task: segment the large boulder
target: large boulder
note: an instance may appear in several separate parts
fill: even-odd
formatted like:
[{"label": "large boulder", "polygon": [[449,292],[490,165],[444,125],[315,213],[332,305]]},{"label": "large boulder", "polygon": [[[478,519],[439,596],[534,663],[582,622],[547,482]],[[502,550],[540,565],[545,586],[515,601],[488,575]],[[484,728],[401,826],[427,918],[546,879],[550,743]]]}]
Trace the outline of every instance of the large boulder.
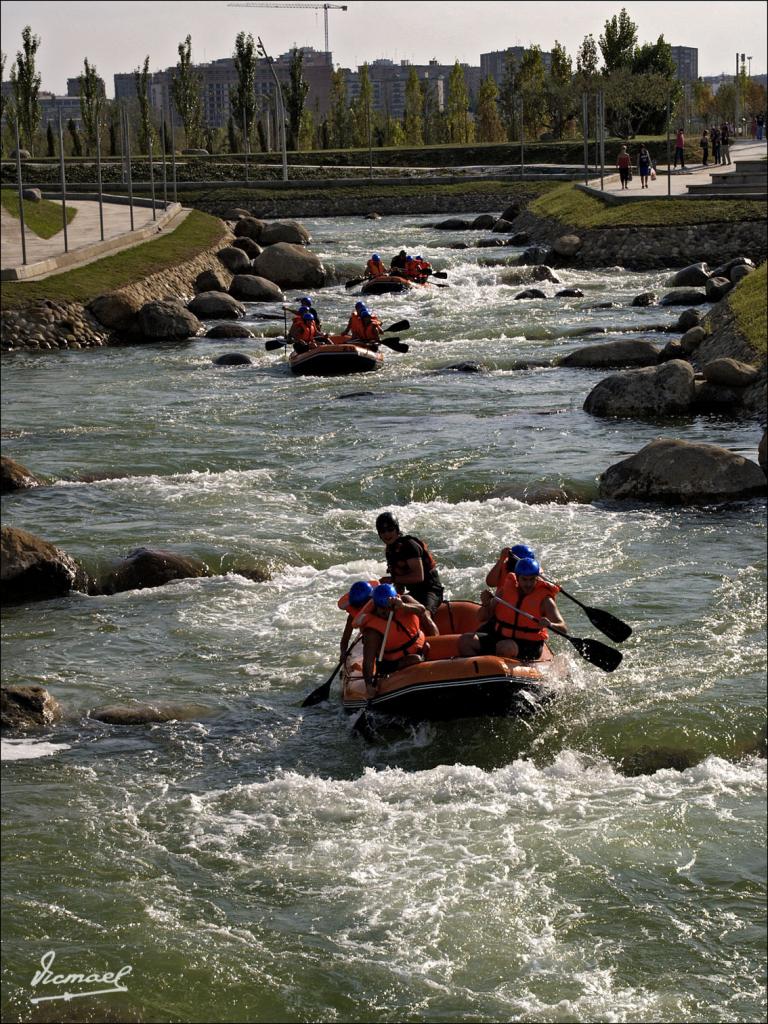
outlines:
[{"label": "large boulder", "polygon": [[692,355],[701,344],[707,336],[707,330],[699,324],[688,329],[680,338],[680,342],[682,353],[686,356]]},{"label": "large boulder", "polygon": [[506,285],[516,285],[534,282],[549,281],[556,284],[561,283],[560,280],[549,267],[542,265],[537,265],[509,269],[501,271],[499,275],[499,282]]},{"label": "large boulder", "polygon": [[267,247],[257,259],[253,261],[253,266],[258,275],[284,288],[315,288],[323,286],[326,280],[326,271],[318,257],[302,246],[280,242]]},{"label": "large boulder", "polygon": [[721,300],[734,286],[729,278],[721,276],[712,277],[706,282],[705,290],[708,301],[715,303]]},{"label": "large boulder", "polygon": [[511,222],[503,218],[500,218],[495,221],[491,229],[495,233],[508,233],[512,231],[513,227]]},{"label": "large boulder", "polygon": [[280,242],[306,246],[311,240],[310,234],[303,225],[295,221],[280,221],[268,224],[261,234],[259,242],[264,247],[276,244]]},{"label": "large boulder", "polygon": [[237,221],[243,218],[251,217],[250,211],[244,208],[229,208],[224,214],[222,219],[229,221]]},{"label": "large boulder", "polygon": [[471,228],[471,223],[465,219],[454,217],[434,224],[434,227],[439,230],[465,230]]},{"label": "large boulder", "polygon": [[562,257],[570,257],[576,255],[582,246],[582,240],[576,234],[567,234],[559,237],[554,241],[552,247],[555,253]]},{"label": "large boulder", "polygon": [[657,304],[658,300],[657,292],[648,291],[639,294],[632,299],[631,306],[634,307],[648,307]]},{"label": "large boulder", "polygon": [[226,322],[214,325],[207,331],[205,337],[211,339],[222,339],[238,337],[253,338],[255,336],[251,330],[239,323]]},{"label": "large boulder", "polygon": [[233,230],[235,237],[247,237],[260,244],[262,234],[267,226],[267,222],[251,216],[246,216],[237,221]]},{"label": "large boulder", "polygon": [[227,292],[227,285],[220,275],[211,270],[205,270],[196,277],[194,284],[194,289],[196,293],[211,292]]},{"label": "large boulder", "polygon": [[586,398],[583,409],[593,415],[603,417],[661,417],[679,414],[688,410],[694,400],[694,371],[690,364],[682,360],[671,360],[658,366],[632,370],[606,378],[597,384]]},{"label": "large boulder", "polygon": [[690,308],[685,310],[681,313],[674,328],[684,333],[693,327],[701,323],[705,314],[700,310]]},{"label": "large boulder", "polygon": [[254,274],[239,274],[234,276],[230,288],[230,294],[240,299],[253,302],[284,302],[284,296],[280,287],[267,278]]},{"label": "large boulder", "polygon": [[518,262],[520,266],[544,264],[551,259],[552,251],[549,246],[535,245],[525,250],[520,256]]},{"label": "large boulder", "polygon": [[230,294],[220,291],[209,291],[200,293],[188,303],[187,308],[197,317],[204,319],[241,319],[245,314],[245,307]]},{"label": "large boulder", "polygon": [[32,474],[25,466],[6,456],[0,456],[0,493],[4,494],[32,488],[40,485],[41,481]]},{"label": "large boulder", "polygon": [[142,725],[167,722],[177,720],[187,720],[205,717],[206,713],[210,713],[208,709],[202,706],[188,705],[175,705],[165,702],[149,704],[137,703],[122,705],[108,705],[89,710],[89,717],[102,722],[115,725]]},{"label": "large boulder", "polygon": [[515,300],[532,299],[547,298],[546,294],[541,289],[529,288],[520,293],[515,296]]},{"label": "large boulder", "polygon": [[721,357],[713,360],[705,364],[702,371],[706,381],[712,384],[733,388],[744,388],[754,383],[760,378],[760,372],[756,366],[739,361],[729,357]]},{"label": "large boulder", "polygon": [[31,187],[22,189],[22,199],[34,202],[42,202],[42,191],[38,188]]},{"label": "large boulder", "polygon": [[43,728],[48,727],[61,718],[61,709],[59,704],[44,687],[37,685],[0,688],[0,728],[5,731],[25,731],[31,728]]},{"label": "large boulder", "polygon": [[472,221],[471,228],[475,230],[484,230],[492,228],[498,218],[490,214],[481,214]]},{"label": "large boulder", "polygon": [[695,287],[704,286],[709,278],[711,273],[706,263],[697,263],[688,266],[678,271],[667,281],[667,285],[674,288],[685,287]]},{"label": "large boulder", "polygon": [[232,247],[241,249],[248,257],[251,260],[260,255],[263,250],[261,246],[247,236],[243,236],[235,239],[232,244]]},{"label": "large boulder", "polygon": [[693,289],[681,289],[666,293],[660,300],[660,305],[665,306],[683,305],[692,306],[703,304],[709,301],[705,291],[700,291]]},{"label": "large boulder", "polygon": [[121,292],[110,292],[98,296],[89,302],[87,308],[99,323],[108,328],[119,330],[126,330],[132,327],[142,303],[139,298],[130,294]]},{"label": "large boulder", "polygon": [[156,300],[147,303],[140,308],[138,315],[138,327],[141,334],[145,339],[160,340],[183,340],[197,335],[202,329],[202,325],[198,318],[179,301],[173,300]]},{"label": "large boulder", "polygon": [[242,249],[231,246],[226,246],[217,252],[217,256],[221,263],[233,274],[241,273],[250,266],[251,259]]},{"label": "large boulder", "polygon": [[696,379],[695,384],[695,392],[692,410],[698,413],[714,413],[724,416],[731,417],[743,413],[743,400],[744,390],[733,388],[703,380]]},{"label": "large boulder", "polygon": [[234,353],[225,353],[213,360],[214,365],[225,366],[231,366],[252,365],[253,361],[247,354],[232,352]]},{"label": "large boulder", "polygon": [[725,263],[719,266],[712,271],[712,276],[722,276],[730,278],[732,270],[738,266],[746,266],[752,269],[755,269],[755,264],[749,257],[735,257],[729,260]]},{"label": "large boulder", "polygon": [[558,361],[558,365],[573,367],[631,367],[657,365],[661,348],[648,340],[630,339],[586,346],[568,354]]},{"label": "large boulder", "polygon": [[601,498],[628,499],[676,503],[706,503],[745,499],[766,494],[768,490],[765,473],[758,465],[728,450],[712,445],[660,438],[647,445],[636,454],[608,468],[599,478],[599,494]]},{"label": "large boulder", "polygon": [[752,266],[744,264],[740,264],[731,268],[729,275],[731,282],[735,285],[754,272],[755,268]]},{"label": "large boulder", "polygon": [[71,556],[48,542],[25,530],[8,526],[2,526],[0,542],[0,600],[4,604],[16,603],[60,597],[74,590],[85,592],[89,588],[87,575]]},{"label": "large boulder", "polygon": [[207,566],[200,560],[162,549],[140,548],[131,552],[100,581],[96,589],[98,593],[109,595],[131,590],[156,588],[181,579],[206,577],[212,575]]},{"label": "large boulder", "polygon": [[520,214],[523,208],[523,203],[518,200],[512,202],[509,206],[502,211],[499,218],[511,222],[515,220]]}]

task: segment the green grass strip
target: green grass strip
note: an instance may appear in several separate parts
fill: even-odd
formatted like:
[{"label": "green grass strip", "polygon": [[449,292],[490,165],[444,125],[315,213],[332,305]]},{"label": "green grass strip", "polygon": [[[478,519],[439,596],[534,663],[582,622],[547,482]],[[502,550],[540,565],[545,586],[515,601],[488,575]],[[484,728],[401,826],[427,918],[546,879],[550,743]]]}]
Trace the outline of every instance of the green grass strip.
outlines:
[{"label": "green grass strip", "polygon": [[529,210],[536,215],[558,220],[565,226],[578,229],[630,226],[676,226],[765,219],[768,212],[768,205],[765,201],[732,199],[650,199],[618,205],[610,205],[602,199],[584,192],[569,183],[551,190],[531,203]]},{"label": "green grass strip", "polygon": [[[23,207],[25,227],[41,238],[48,239],[63,230],[62,207],[60,203],[45,199],[39,201],[23,200]],[[1,189],[0,194],[0,199],[3,208],[15,218],[19,219],[20,212],[18,192],[11,189]],[[67,223],[71,222],[78,212],[75,208],[66,206]]]},{"label": "green grass strip", "polygon": [[739,330],[757,354],[765,359],[768,346],[768,306],[766,302],[766,290],[768,282],[767,264],[764,262],[756,271],[745,278],[728,294],[727,301],[735,316]]},{"label": "green grass strip", "polygon": [[4,309],[17,308],[45,299],[86,303],[97,295],[117,289],[169,268],[189,261],[201,252],[214,246],[224,236],[226,228],[221,220],[194,209],[173,232],[160,236],[135,247],[103,258],[85,266],[35,281],[2,283],[0,307]]}]

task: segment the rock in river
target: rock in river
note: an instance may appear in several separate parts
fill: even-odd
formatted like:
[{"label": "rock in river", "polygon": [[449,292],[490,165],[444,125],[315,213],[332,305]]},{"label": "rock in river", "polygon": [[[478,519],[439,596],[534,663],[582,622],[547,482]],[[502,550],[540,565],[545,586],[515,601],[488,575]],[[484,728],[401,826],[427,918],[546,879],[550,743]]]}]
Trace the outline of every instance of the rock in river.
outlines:
[{"label": "rock in river", "polygon": [[0,596],[3,604],[48,599],[63,596],[72,590],[87,591],[88,580],[84,571],[72,557],[48,542],[25,530],[3,525],[1,533],[0,546],[1,556],[0,581],[2,585]]},{"label": "rock in river", "polygon": [[592,415],[604,417],[661,417],[679,414],[688,410],[694,400],[694,370],[688,362],[676,358],[658,366],[632,370],[610,376],[599,382],[586,398],[583,409]]}]

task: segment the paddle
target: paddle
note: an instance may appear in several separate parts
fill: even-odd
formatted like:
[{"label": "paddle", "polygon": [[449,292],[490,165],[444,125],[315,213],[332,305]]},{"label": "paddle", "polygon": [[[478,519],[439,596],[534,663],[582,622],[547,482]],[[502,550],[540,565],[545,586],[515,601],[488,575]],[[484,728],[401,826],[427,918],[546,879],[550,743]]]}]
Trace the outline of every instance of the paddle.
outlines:
[{"label": "paddle", "polygon": [[[582,657],[586,660],[607,672],[612,672],[618,667],[624,657],[621,652],[598,641],[590,638],[577,638],[556,627],[552,626],[552,631],[563,637],[571,643]],[[537,618],[496,596],[495,601],[538,623]]]},{"label": "paddle", "polygon": [[602,632],[614,641],[620,643],[627,639],[632,633],[632,628],[627,624],[609,612],[593,607],[588,606],[561,588],[560,592],[583,609],[592,624]]},{"label": "paddle", "polygon": [[402,343],[396,338],[391,338],[381,337],[378,343],[398,353],[407,353],[409,350],[409,345]]},{"label": "paddle", "polygon": [[[371,705],[371,700],[367,699],[365,707],[358,712],[351,724],[351,729],[360,733],[366,737],[370,736],[370,731],[367,721],[367,714]],[[380,666],[383,659],[389,632],[394,613],[394,607],[390,610],[375,666],[377,679],[379,675]]]},{"label": "paddle", "polygon": [[274,351],[286,345],[291,344],[290,340],[283,338],[274,338],[276,339],[271,339],[264,343],[266,351]]},{"label": "paddle", "polygon": [[382,328],[383,333],[396,333],[410,329],[410,322],[406,319],[394,323],[390,327]]},{"label": "paddle", "polygon": [[344,289],[350,289],[364,282],[367,279],[363,276],[360,276],[349,281],[345,282]]},{"label": "paddle", "polygon": [[440,279],[447,279],[448,275],[446,271],[428,271],[427,274],[429,276],[436,277]]},{"label": "paddle", "polygon": [[301,707],[310,707],[327,700],[329,696],[332,683],[336,675],[340,669],[353,646],[359,641],[359,633],[342,654],[340,659],[328,680],[309,694],[302,702]]}]

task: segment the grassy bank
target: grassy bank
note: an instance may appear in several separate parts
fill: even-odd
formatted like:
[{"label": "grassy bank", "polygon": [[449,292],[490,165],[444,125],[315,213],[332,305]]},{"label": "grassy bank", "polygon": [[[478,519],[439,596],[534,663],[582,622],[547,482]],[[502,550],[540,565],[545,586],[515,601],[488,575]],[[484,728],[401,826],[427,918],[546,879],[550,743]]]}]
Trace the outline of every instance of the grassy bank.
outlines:
[{"label": "grassy bank", "polygon": [[585,193],[570,182],[552,188],[531,203],[529,210],[536,215],[557,220],[566,227],[579,229],[619,226],[673,226],[766,219],[767,203],[754,200],[726,199],[680,199],[668,198],[616,205],[611,205],[599,198]]},{"label": "grassy bank", "polygon": [[101,259],[91,264],[37,281],[2,283],[0,309],[18,308],[43,299],[86,303],[99,294],[113,290],[192,259],[201,252],[217,244],[226,232],[225,225],[218,219],[194,209],[173,232],[153,239],[135,247]]},{"label": "grassy bank", "polygon": [[744,279],[727,297],[727,301],[736,318],[738,329],[759,356],[765,360],[768,346],[768,307],[766,303],[766,294],[768,283],[767,263],[763,263],[755,272]]},{"label": "grassy bank", "polygon": [[[43,199],[39,201],[23,200],[23,208],[25,227],[41,238],[48,239],[63,230],[62,205],[58,203]],[[20,210],[18,192],[10,189],[1,189],[0,194],[0,200],[3,208],[15,218],[19,220]],[[77,210],[69,206],[66,210],[68,224],[76,217]]]}]

